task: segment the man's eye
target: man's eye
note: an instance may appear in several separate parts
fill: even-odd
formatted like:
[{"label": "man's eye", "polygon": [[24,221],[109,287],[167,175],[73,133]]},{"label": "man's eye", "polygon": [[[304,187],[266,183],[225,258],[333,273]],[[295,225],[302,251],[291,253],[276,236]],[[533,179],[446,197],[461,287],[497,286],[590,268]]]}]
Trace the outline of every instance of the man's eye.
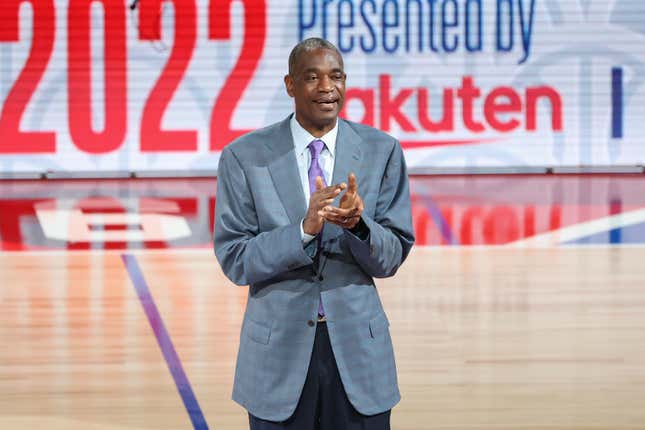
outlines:
[{"label": "man's eye", "polygon": [[317,78],[317,76],[315,75],[307,75],[305,78],[306,81],[315,81]]}]

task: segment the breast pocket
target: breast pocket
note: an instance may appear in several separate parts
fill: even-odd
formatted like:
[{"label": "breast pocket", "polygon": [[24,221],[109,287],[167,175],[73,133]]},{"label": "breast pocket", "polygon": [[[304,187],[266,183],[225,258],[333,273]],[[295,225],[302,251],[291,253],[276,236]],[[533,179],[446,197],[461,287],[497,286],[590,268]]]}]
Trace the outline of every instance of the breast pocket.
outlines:
[{"label": "breast pocket", "polygon": [[253,201],[258,220],[260,231],[267,231],[282,226],[290,224],[287,212],[276,190],[268,168],[261,166],[254,166],[249,168],[248,175],[249,186],[253,196]]}]

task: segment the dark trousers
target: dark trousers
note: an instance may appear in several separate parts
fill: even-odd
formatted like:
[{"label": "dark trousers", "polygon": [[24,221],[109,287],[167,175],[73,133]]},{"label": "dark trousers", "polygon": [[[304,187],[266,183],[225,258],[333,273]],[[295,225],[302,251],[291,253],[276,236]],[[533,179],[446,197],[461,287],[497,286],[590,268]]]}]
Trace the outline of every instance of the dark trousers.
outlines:
[{"label": "dark trousers", "polygon": [[390,430],[390,411],[371,416],[365,416],[356,411],[349,401],[344,390],[336,364],[330,342],[326,323],[318,323],[315,338],[312,356],[302,394],[294,414],[287,420],[283,422],[274,422],[263,420],[249,414],[250,430],[276,430],[280,429],[297,430]]}]

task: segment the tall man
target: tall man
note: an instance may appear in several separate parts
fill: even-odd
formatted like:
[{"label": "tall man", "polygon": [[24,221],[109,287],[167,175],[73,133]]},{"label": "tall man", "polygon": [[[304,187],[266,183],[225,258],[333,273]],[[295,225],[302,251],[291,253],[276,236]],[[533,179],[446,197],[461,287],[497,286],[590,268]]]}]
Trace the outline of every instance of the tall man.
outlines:
[{"label": "tall man", "polygon": [[295,114],[280,122],[242,136],[224,149],[219,163],[215,231],[215,253],[226,276],[236,284],[250,286],[241,336],[232,398],[248,410],[251,430],[293,429],[298,430],[390,429],[390,410],[400,399],[388,319],[383,310],[373,279],[393,276],[408,254],[414,242],[407,175],[402,150],[397,140],[376,129],[337,118],[344,100],[346,78],[341,55],[332,43],[314,37],[296,44],[289,57],[289,73],[284,78],[287,93],[295,99]]}]

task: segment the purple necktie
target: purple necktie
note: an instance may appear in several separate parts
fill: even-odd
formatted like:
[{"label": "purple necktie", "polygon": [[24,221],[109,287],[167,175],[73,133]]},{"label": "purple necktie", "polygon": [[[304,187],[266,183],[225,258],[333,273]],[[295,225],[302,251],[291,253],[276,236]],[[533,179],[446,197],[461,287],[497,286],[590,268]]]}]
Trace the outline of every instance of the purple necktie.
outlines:
[{"label": "purple necktie", "polygon": [[310,194],[316,192],[316,177],[319,176],[321,177],[325,187],[327,185],[325,179],[322,169],[319,164],[318,160],[321,153],[325,145],[322,140],[316,139],[311,142],[308,146],[311,156],[311,162],[308,173],[309,184]]},{"label": "purple necktie", "polygon": [[[316,139],[311,142],[308,146],[311,156],[311,163],[308,172],[310,194],[316,192],[316,177],[318,176],[322,177],[323,185],[327,186],[322,169],[318,161],[321,153],[325,145],[322,140]],[[325,314],[321,298],[319,304],[318,313],[322,316]],[[320,238],[318,243],[320,244]]]}]

